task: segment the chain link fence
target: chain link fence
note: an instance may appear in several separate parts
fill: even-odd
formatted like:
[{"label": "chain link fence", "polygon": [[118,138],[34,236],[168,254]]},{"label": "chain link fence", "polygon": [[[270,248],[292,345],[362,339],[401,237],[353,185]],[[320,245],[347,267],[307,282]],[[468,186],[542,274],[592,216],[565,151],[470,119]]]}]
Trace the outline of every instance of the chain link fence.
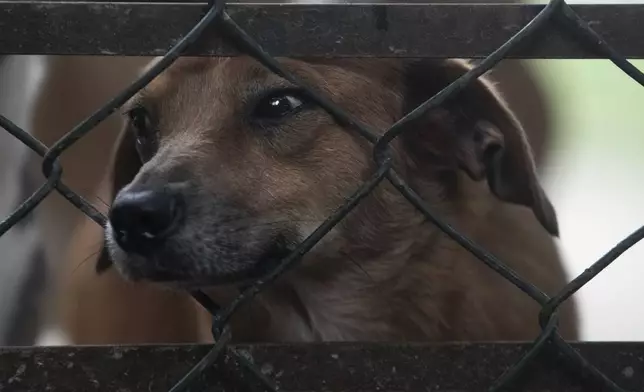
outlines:
[{"label": "chain link fence", "polygon": [[[606,391],[625,391],[619,385],[597,368],[578,350],[562,339],[558,333],[557,314],[559,306],[631,247],[644,237],[644,227],[636,230],[564,287],[556,296],[549,297],[529,282],[523,280],[503,262],[444,222],[405,182],[393,168],[389,152],[391,142],[402,133],[406,125],[461,91],[505,58],[514,56],[526,41],[538,42],[544,28],[556,26],[570,36],[593,57],[608,58],[637,83],[644,86],[644,76],[598,34],[563,0],[552,0],[510,38],[468,72],[402,118],[380,136],[358,122],[324,96],[312,90],[290,73],[230,16],[224,0],[215,0],[206,6],[198,23],[137,80],[49,148],[12,123],[8,118],[0,115],[0,126],[43,158],[42,169],[46,182],[13,213],[0,223],[0,236],[24,218],[51,192],[57,191],[102,227],[107,219],[95,208],[61,181],[62,168],[57,158],[180,57],[194,49],[203,33],[214,28],[231,45],[226,48],[202,49],[203,53],[235,51],[251,55],[271,71],[306,90],[315,103],[334,117],[336,121],[345,124],[373,144],[373,159],[378,165],[371,177],[286,258],[273,270],[243,290],[242,294],[222,309],[200,291],[192,293],[193,297],[212,314],[212,331],[217,343],[169,390],[173,392],[202,389],[197,383],[218,359],[233,360],[238,368],[245,370],[250,383],[263,390],[277,391],[282,387],[266,369],[261,368],[242,351],[228,343],[231,336],[227,323],[238,308],[246,303],[287,270],[296,266],[300,259],[381,182],[388,181],[432,224],[474,255],[483,263],[513,284],[542,307],[538,319],[543,333],[531,344],[523,346],[524,351],[515,365],[507,369],[488,386],[479,386],[474,390],[521,390],[512,384],[531,364],[536,357],[548,352],[558,358],[562,358],[587,379],[587,384]],[[0,39],[10,47],[4,52],[26,52],[45,53],[58,45],[58,52],[82,52],[61,41],[48,48],[37,49],[28,42],[15,42],[15,31]],[[139,37],[134,36],[122,40],[124,45],[118,54],[132,54],[125,47]],[[25,14],[16,18],[27,18],[29,6],[22,5]],[[395,9],[396,4],[375,6]],[[44,4],[40,7],[55,7],[56,3]],[[428,386],[426,390],[441,390],[436,386]],[[123,356],[122,352],[113,351],[112,355]],[[641,41],[630,45],[643,45]],[[146,390],[140,384],[138,390]]]}]

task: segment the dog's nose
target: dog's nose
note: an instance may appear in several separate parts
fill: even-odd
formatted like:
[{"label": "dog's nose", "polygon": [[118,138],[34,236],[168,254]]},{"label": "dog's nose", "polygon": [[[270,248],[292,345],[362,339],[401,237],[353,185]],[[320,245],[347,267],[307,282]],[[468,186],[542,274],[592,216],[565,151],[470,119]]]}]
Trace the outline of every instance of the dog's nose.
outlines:
[{"label": "dog's nose", "polygon": [[122,249],[128,252],[144,254],[151,250],[151,245],[155,245],[169,236],[175,227],[181,212],[181,204],[178,199],[178,195],[163,191],[156,191],[146,190],[144,191],[131,191],[122,193],[117,196],[112,205],[109,216],[115,240]]}]

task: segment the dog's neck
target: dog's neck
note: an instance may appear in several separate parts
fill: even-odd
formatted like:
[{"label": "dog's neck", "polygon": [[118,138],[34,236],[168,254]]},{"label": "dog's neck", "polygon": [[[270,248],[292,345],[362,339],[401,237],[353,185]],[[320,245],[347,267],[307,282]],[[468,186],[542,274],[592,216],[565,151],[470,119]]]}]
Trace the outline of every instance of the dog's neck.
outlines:
[{"label": "dog's neck", "polygon": [[406,340],[434,335],[435,331],[423,331],[421,326],[413,321],[414,311],[409,308],[414,307],[405,296],[415,296],[409,286],[417,286],[415,282],[409,282],[410,268],[414,268],[431,254],[437,235],[436,229],[425,223],[423,216],[414,211],[404,200],[400,200],[400,209],[393,208],[390,201],[388,209],[383,209],[375,200],[372,206],[367,203],[346,220],[342,235],[330,235],[334,239],[323,243],[306,255],[301,264],[261,296],[259,300],[270,316],[270,327],[267,332],[267,341],[305,341]]},{"label": "dog's neck", "polygon": [[[381,189],[377,197],[366,201],[343,221],[342,233],[333,233],[332,239],[315,248],[303,259],[302,263],[260,299],[270,315],[270,326],[267,341],[362,341],[448,339],[457,338],[462,331],[454,330],[451,326],[459,323],[455,310],[466,300],[467,287],[457,287],[459,280],[454,280],[451,259],[462,257],[460,247],[427,220],[394,190]],[[502,204],[484,191],[484,185],[466,181],[459,184],[460,192],[474,193],[462,198],[451,195],[448,202],[439,202],[440,198],[430,194],[420,194],[426,200],[434,200],[432,205],[440,207],[440,218],[475,237],[486,227],[490,212],[496,216],[504,214]],[[421,191],[428,187],[418,186]]]},{"label": "dog's neck", "polygon": [[325,260],[331,269],[338,267],[344,270],[327,279],[314,276],[302,271],[292,274],[267,292],[261,299],[270,316],[269,341],[335,341],[378,340],[389,338],[395,333],[391,329],[392,307],[385,303],[392,299],[386,293],[386,285],[394,282],[378,281],[369,272],[367,268],[354,266],[349,260],[343,260],[347,265],[341,267],[338,260]]},{"label": "dog's neck", "polygon": [[[299,265],[260,294],[249,308],[249,314],[254,328],[244,326],[249,334],[239,339],[276,342],[311,341],[393,341],[439,339],[450,339],[455,332],[450,329],[452,309],[439,308],[440,304],[448,304],[456,308],[465,299],[458,296],[459,289],[440,281],[451,277],[450,262],[444,259],[456,256],[448,247],[455,246],[450,240],[398,195],[381,193],[379,199],[368,200],[342,222],[339,233],[331,233],[329,240],[323,242],[306,255]],[[461,219],[466,219],[468,228],[476,227],[475,219],[485,222],[486,211],[490,206],[486,200],[469,205],[441,205],[441,217],[458,227],[463,226]],[[386,209],[381,203],[386,200]]]}]

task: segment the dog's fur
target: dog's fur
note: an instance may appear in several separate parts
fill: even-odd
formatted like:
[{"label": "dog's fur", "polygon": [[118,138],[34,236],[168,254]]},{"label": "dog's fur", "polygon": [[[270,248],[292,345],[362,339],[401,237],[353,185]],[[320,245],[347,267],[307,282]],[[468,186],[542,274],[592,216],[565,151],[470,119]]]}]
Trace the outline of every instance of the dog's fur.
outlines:
[{"label": "dog's fur", "polygon": [[[369,176],[374,168],[369,145],[353,131],[340,127],[321,109],[311,107],[278,124],[255,123],[248,112],[263,91],[289,85],[250,59],[181,59],[129,104],[146,106],[160,132],[160,147],[142,167],[129,124],[115,156],[112,196],[135,189],[153,189],[176,185],[187,206],[184,224],[150,259],[126,254],[113,240],[109,225],[106,236],[109,253],[121,273],[131,279],[169,283],[185,287],[202,287],[246,278],[262,266],[264,255],[279,243],[283,254],[306,236]],[[390,184],[384,182],[304,258],[302,265],[284,276],[234,319],[234,338],[244,341],[386,340],[529,340],[538,334],[537,307],[534,302],[426,221]],[[556,214],[538,182],[532,155],[521,125],[488,81],[479,81],[452,100],[413,123],[393,144],[394,166],[409,183],[444,219],[508,264],[523,277],[550,294],[564,285],[566,278],[551,235],[557,234]],[[381,131],[467,70],[462,61],[320,60],[307,62],[290,59],[283,61],[294,72],[372,129]],[[198,340],[202,322],[193,307],[171,291],[164,293],[184,315],[183,329],[172,340]],[[575,307],[571,302],[562,308],[562,335],[576,339]],[[167,331],[151,336],[149,328],[131,320],[147,332],[134,335],[147,341],[162,337]],[[217,299],[231,298],[234,288],[218,288]],[[91,331],[89,316],[75,330]],[[157,301],[155,311],[162,319],[165,306]],[[111,271],[104,282],[119,280]],[[128,298],[145,306],[145,298]],[[76,305],[68,315],[81,311]],[[88,339],[101,338],[102,331]],[[101,320],[93,323],[101,331]]]},{"label": "dog's fur", "polygon": [[[48,266],[44,283],[34,279],[21,277],[17,270],[6,271],[2,279],[14,282],[21,292],[12,294],[9,285],[3,285],[4,299],[16,297],[12,308],[21,311],[1,316],[4,333],[0,338],[0,344],[33,344],[38,331],[42,329],[41,319],[35,315],[41,307],[58,318],[53,320],[61,324],[73,343],[129,343],[194,341],[202,325],[197,318],[202,311],[185,295],[142,283],[129,284],[112,270],[101,276],[95,274],[92,256],[101,240],[102,232],[99,227],[54,192],[32,215],[36,218],[28,221],[28,231],[14,229],[9,234],[16,236],[2,245],[4,253],[28,246],[38,255],[43,251]],[[41,59],[31,56],[28,64],[44,61],[46,72],[39,86],[36,105],[32,114],[32,134],[49,145],[116,94],[137,76],[139,68],[147,62],[146,58],[76,56],[48,56]],[[528,63],[518,60],[505,60],[491,72],[516,114],[525,126],[538,166],[542,163],[552,132],[547,104],[538,82]],[[108,163],[110,146],[116,141],[119,120],[115,114],[63,154],[64,179],[71,188],[85,196],[101,209],[101,199],[108,200],[111,195],[106,183],[100,183],[103,169]],[[16,193],[29,195],[43,179],[38,158],[30,157],[30,174],[25,174],[18,159],[3,166],[3,172],[11,172],[34,179],[35,184],[23,181],[14,184]],[[40,276],[42,267],[37,258],[15,261],[30,273],[24,276]],[[3,159],[11,157],[12,144],[0,145]],[[44,304],[32,304],[32,300],[46,292]],[[16,100],[15,91],[5,88],[6,99]],[[41,232],[35,244],[29,233],[35,230]],[[51,300],[60,301],[62,306],[57,313]],[[51,284],[54,276],[62,276],[61,284]],[[10,118],[15,119],[15,112],[5,112]],[[61,253],[71,244],[69,255]],[[11,192],[12,187],[9,183],[5,190]],[[75,235],[70,234],[76,226]]]},{"label": "dog's fur", "polygon": [[[12,309],[21,309],[13,314],[0,314],[0,344],[32,344],[35,338],[34,332],[43,328],[39,317],[21,317],[26,313],[36,313],[39,307],[55,312],[51,299],[61,302],[60,321],[73,343],[130,343],[192,341],[199,325],[194,316],[201,308],[192,309],[193,303],[184,295],[141,283],[129,284],[112,270],[99,277],[95,274],[92,256],[102,234],[97,225],[55,193],[33,213],[26,230],[13,230],[3,238],[2,251],[6,253],[29,246],[30,254],[21,255],[13,264],[21,268],[12,267],[3,273],[3,282],[12,282],[2,286],[4,299]],[[32,134],[49,145],[115,95],[137,76],[138,69],[147,59],[112,56],[44,56],[46,73],[38,92],[38,102],[33,112]],[[504,95],[512,105],[512,109],[523,124],[534,152],[537,168],[541,164],[552,133],[550,117],[546,97],[541,90],[539,81],[527,62],[516,60],[505,60],[492,71]],[[108,154],[117,136],[118,116],[112,116],[62,155],[65,182],[100,207],[100,199],[108,199],[111,195],[106,183],[99,183],[108,160]],[[4,185],[4,195],[18,194],[27,195],[34,191],[34,185],[26,186],[27,180]],[[30,157],[30,177],[39,183],[42,179],[39,158]],[[2,173],[24,175],[19,159],[11,158],[12,162],[2,167]],[[45,284],[30,277],[42,275],[40,257],[31,257],[43,253],[47,266]],[[16,93],[4,84],[0,92],[3,99],[17,102]],[[7,158],[13,155],[14,146],[0,143],[0,156]],[[32,300],[50,289],[43,306],[31,306]],[[62,281],[53,283],[52,272],[61,273]],[[20,331],[19,338],[7,331]],[[67,258],[62,250],[70,248]],[[31,233],[39,231],[36,240]],[[12,118],[16,113],[4,112]]]}]

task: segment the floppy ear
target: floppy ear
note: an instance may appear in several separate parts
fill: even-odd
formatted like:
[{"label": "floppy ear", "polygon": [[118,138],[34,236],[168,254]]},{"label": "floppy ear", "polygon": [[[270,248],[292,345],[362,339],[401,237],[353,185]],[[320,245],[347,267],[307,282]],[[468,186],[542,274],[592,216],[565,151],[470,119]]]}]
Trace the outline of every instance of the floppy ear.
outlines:
[{"label": "floppy ear", "polygon": [[[135,141],[132,133],[124,129],[117,143],[117,148],[112,160],[111,189],[111,199],[113,200],[120,189],[124,187],[134,179],[142,165],[135,146]],[[113,265],[106,247],[103,244],[96,266],[96,271],[99,275],[104,272]]]},{"label": "floppy ear", "polygon": [[[486,179],[492,193],[501,200],[529,207],[545,229],[553,235],[558,236],[558,224],[554,209],[539,182],[531,149],[522,126],[489,81],[482,77],[472,82],[463,90],[412,124],[410,129],[403,133],[403,141],[415,155],[428,154],[439,158],[441,163],[448,162],[449,166],[463,170],[475,181]],[[467,62],[460,60],[420,60],[407,63],[404,72],[406,90],[405,97],[405,111],[409,112],[472,68]]]}]

